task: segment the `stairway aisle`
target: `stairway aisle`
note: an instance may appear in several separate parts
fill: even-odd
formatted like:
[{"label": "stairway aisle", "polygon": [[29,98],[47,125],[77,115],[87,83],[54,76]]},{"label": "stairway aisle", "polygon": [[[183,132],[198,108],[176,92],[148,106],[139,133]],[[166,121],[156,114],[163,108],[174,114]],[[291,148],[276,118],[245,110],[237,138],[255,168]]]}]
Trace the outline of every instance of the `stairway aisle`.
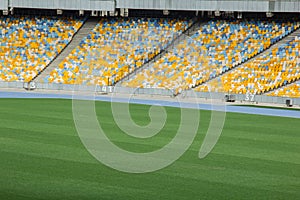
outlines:
[{"label": "stairway aisle", "polygon": [[146,69],[149,67],[153,66],[154,63],[163,56],[170,51],[177,45],[181,42],[188,39],[192,35],[196,33],[205,22],[202,22],[198,20],[196,20],[190,27],[176,38],[167,46],[167,48],[162,50],[161,53],[154,57],[153,59],[148,62],[143,64],[142,66],[131,73],[122,78],[119,82],[116,83],[120,86],[123,82],[133,78],[140,72],[144,69]]},{"label": "stairway aisle", "polygon": [[38,83],[43,81],[46,76],[49,75],[51,71],[57,67],[72,51],[72,50],[76,48],[84,38],[88,36],[88,35],[95,27],[98,23],[98,19],[93,18],[89,18],[91,19],[88,19],[74,36],[72,40],[58,56],[41,72],[33,81]]}]

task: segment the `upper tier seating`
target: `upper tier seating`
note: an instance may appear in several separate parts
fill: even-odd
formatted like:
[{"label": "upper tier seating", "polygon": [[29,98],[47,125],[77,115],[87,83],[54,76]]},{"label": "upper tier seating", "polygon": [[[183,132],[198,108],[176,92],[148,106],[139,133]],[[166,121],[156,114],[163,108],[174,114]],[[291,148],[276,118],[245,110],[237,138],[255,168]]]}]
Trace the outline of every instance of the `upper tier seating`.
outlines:
[{"label": "upper tier seating", "polygon": [[160,88],[173,89],[176,94],[183,90],[188,89],[207,81],[246,61],[266,49],[271,45],[290,33],[294,30],[299,27],[299,23],[294,22],[270,21],[261,21],[253,20],[249,21],[243,20],[229,21],[220,20],[216,21],[211,21],[201,27],[200,30],[189,39],[183,41],[172,50],[165,56],[159,60],[151,67],[145,69],[131,80],[124,82],[122,86],[129,87]]},{"label": "upper tier seating", "polygon": [[135,69],[140,67],[159,53],[170,44],[172,40],[185,30],[191,25],[191,21],[170,19],[143,19],[131,18],[127,19],[123,18],[119,19],[113,18],[103,18],[95,28],[67,58],[45,78],[44,82],[70,84],[99,85],[108,85],[113,84]]},{"label": "upper tier seating", "polygon": [[29,82],[49,64],[62,50],[71,40],[73,36],[82,25],[84,21],[83,19],[76,19],[72,17],[38,17],[24,16],[20,17],[16,16],[11,16],[7,17],[0,17],[0,81],[16,81]]},{"label": "upper tier seating", "polygon": [[285,87],[283,87],[269,93],[268,96],[278,96],[285,97],[296,98],[300,98],[300,81],[297,82],[292,84],[291,84]]},{"label": "upper tier seating", "polygon": [[[210,91],[227,92],[239,94],[251,93],[254,94],[260,94],[269,91],[287,84],[296,80],[300,79],[300,35],[292,40],[275,48],[269,53],[264,54],[260,56],[252,61],[247,63],[242,66],[237,68],[222,76],[208,83],[210,88]],[[196,91],[202,91],[207,92],[209,88],[206,84],[196,88]]]}]

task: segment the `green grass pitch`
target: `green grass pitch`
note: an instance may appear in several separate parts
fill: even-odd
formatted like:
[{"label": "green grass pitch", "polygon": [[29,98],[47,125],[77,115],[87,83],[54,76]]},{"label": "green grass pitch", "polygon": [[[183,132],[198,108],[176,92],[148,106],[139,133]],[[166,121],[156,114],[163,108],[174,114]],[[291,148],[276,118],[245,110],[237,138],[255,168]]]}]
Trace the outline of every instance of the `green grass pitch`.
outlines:
[{"label": "green grass pitch", "polygon": [[[195,140],[189,150],[178,160],[167,168],[149,174],[127,174],[112,169],[105,166],[92,157],[83,146],[77,134],[72,116],[72,101],[55,99],[0,99],[0,199],[90,199],[120,199],[124,200],[139,199],[185,199],[189,200],[194,199],[300,199],[300,120],[298,119],[227,113],[224,129],[219,141],[212,152],[203,160],[198,159],[198,153],[211,116],[209,111],[200,111],[201,115],[200,128]],[[168,116],[167,122],[163,130],[153,138],[143,139],[132,138],[124,134],[114,122],[110,109],[109,103],[97,102],[96,107],[98,117],[101,125],[113,142],[124,149],[136,152],[146,152],[161,148],[171,140],[178,127],[179,122],[180,110],[176,108],[166,108]],[[131,105],[130,109],[134,120],[141,125],[149,123],[148,112],[149,106],[139,105]]]}]

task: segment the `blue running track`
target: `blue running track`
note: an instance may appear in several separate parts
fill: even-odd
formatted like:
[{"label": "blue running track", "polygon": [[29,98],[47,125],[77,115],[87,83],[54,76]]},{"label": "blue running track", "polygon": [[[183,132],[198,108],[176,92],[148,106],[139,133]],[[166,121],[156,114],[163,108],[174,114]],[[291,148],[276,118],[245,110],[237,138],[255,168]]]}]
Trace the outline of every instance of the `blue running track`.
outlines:
[{"label": "blue running track", "polygon": [[[288,110],[282,109],[262,108],[242,106],[234,106],[226,105],[226,112],[240,113],[251,114],[271,116],[287,117],[294,118],[300,118],[300,110]],[[193,108],[205,110],[224,110],[224,107],[220,106],[213,106],[210,104],[183,103],[179,104],[178,102],[174,101],[155,100],[137,99],[130,99],[130,103],[150,105],[155,105],[172,107]],[[44,98],[67,99],[72,99],[73,97],[72,95],[64,94],[48,94],[40,93],[18,92],[6,92],[0,91],[0,98]],[[111,102],[128,102],[128,99],[122,98],[113,98],[102,96],[96,96],[94,100],[100,101]],[[86,97],[82,96],[78,98],[87,99],[92,99],[95,97]]]}]

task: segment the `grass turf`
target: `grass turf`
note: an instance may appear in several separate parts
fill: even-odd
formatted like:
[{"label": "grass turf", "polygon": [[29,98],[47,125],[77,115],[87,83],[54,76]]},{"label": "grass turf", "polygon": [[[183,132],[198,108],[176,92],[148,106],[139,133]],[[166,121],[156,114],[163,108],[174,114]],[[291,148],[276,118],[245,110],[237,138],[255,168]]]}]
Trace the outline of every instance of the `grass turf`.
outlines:
[{"label": "grass turf", "polygon": [[[83,146],[76,132],[72,116],[71,101],[54,99],[0,99],[0,199],[189,199],[300,199],[300,124],[298,119],[227,113],[226,122],[221,138],[210,155],[204,159],[198,159],[198,152],[207,129],[210,117],[210,111],[201,111],[201,119],[199,132],[194,142],[188,151],[178,160],[170,166],[157,172],[146,174],[128,174],[116,171],[101,164],[92,157]],[[113,142],[125,149],[137,152],[145,152],[157,149],[170,141],[178,127],[180,110],[176,108],[167,108],[168,118],[166,125],[159,135],[149,139],[141,140],[124,135],[115,123],[111,114],[109,104],[104,102],[96,102],[96,108],[98,117],[101,125]],[[149,106],[137,105],[131,105],[132,117],[139,124],[143,125],[149,123],[148,112]]]}]

